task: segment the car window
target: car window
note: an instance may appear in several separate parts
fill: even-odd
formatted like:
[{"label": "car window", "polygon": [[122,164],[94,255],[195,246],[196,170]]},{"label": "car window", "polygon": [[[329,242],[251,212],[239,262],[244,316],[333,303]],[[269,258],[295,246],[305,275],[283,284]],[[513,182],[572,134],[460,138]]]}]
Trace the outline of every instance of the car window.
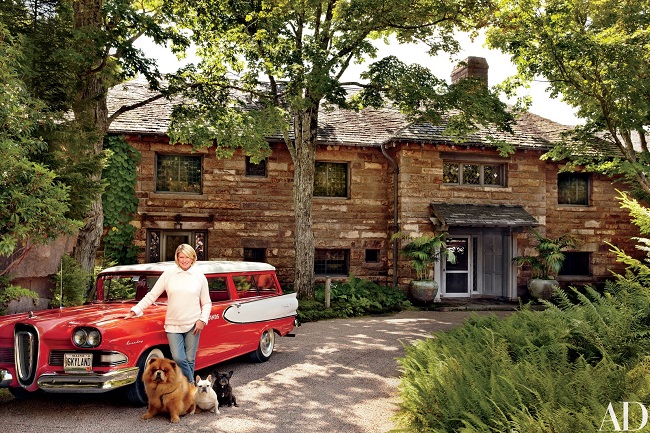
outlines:
[{"label": "car window", "polygon": [[[160,276],[130,275],[109,275],[103,277],[104,296],[104,300],[109,301],[141,300],[155,284]],[[160,298],[167,298],[164,292]]]},{"label": "car window", "polygon": [[277,289],[273,275],[269,274],[260,274],[253,277],[256,284],[258,290],[260,294],[264,295],[265,294],[276,293]]},{"label": "car window", "polygon": [[104,299],[108,301],[125,300],[130,300],[135,299],[138,288],[138,285],[142,285],[139,277],[127,276],[129,277],[114,277],[105,279],[104,284]]},{"label": "car window", "polygon": [[228,291],[225,277],[214,277],[208,276],[207,278],[211,301],[215,302],[229,300],[230,296]]},{"label": "car window", "polygon": [[244,275],[242,276],[234,276],[233,279],[239,297],[246,297],[259,296],[257,288],[253,275]]}]

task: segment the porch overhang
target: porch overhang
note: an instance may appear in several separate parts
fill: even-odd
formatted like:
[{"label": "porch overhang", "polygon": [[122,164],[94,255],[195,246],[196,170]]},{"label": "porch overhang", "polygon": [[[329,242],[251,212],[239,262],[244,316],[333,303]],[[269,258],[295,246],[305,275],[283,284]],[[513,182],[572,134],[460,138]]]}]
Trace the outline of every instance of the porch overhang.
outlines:
[{"label": "porch overhang", "polygon": [[431,211],[432,215],[430,219],[437,231],[446,231],[451,227],[482,227],[509,228],[530,227],[539,225],[539,222],[521,206],[517,205],[464,204],[431,203]]}]

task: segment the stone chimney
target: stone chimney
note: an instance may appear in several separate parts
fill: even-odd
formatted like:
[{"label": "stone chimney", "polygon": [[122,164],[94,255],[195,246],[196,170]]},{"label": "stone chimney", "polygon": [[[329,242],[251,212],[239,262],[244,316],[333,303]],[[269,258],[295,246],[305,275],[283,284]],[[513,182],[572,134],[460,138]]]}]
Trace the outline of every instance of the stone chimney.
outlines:
[{"label": "stone chimney", "polygon": [[486,58],[470,56],[459,64],[452,70],[451,79],[453,84],[457,83],[459,80],[470,77],[474,77],[481,78],[486,86],[488,83],[488,71],[489,67]]}]

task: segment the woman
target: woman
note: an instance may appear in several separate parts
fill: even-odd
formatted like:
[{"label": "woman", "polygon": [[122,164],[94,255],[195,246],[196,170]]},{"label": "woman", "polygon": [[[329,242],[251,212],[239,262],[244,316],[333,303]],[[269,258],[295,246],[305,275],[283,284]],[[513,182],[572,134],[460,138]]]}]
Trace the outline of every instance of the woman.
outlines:
[{"label": "woman", "polygon": [[175,260],[177,267],[163,272],[153,287],[129,313],[124,319],[141,316],[144,310],[152,304],[165,291],[167,295],[167,308],[164,328],[167,334],[172,357],[179,366],[190,383],[194,383],[194,368],[201,330],[207,325],[211,310],[211,302],[206,276],[192,268],[197,259],[196,251],[189,245],[181,243],[175,251]]}]

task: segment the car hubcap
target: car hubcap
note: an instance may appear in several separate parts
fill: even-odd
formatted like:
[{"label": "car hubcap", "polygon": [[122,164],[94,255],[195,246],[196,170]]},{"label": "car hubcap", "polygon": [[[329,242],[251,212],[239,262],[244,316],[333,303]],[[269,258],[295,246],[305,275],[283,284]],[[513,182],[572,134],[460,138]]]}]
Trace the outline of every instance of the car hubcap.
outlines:
[{"label": "car hubcap", "polygon": [[272,330],[266,330],[262,335],[260,339],[260,348],[262,353],[265,357],[269,357],[273,351],[274,343],[274,334]]}]

